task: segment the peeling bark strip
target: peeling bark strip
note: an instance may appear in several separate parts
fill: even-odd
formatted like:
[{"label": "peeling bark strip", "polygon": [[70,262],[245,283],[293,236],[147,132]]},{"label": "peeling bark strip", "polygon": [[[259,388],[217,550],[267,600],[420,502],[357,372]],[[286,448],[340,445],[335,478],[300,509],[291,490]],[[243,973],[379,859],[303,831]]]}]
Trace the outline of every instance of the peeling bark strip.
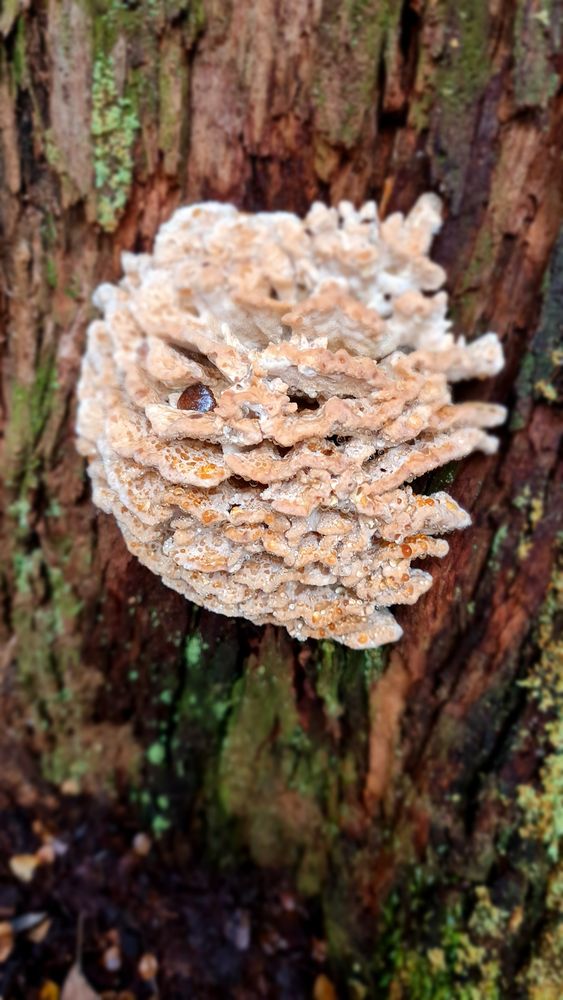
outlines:
[{"label": "peeling bark strip", "polygon": [[[553,564],[557,527],[557,454],[563,236],[557,241],[562,199],[561,0],[464,0],[242,3],[54,0],[45,5],[5,3],[0,16],[1,446],[0,618],[3,769],[0,791],[22,802],[49,781],[92,791],[120,788],[135,796],[147,822],[160,834],[173,825],[233,853],[233,839],[261,865],[288,865],[304,891],[321,895],[330,953],[349,992],[398,998],[556,996],[561,988],[561,956],[556,954],[559,819],[554,809],[554,783],[561,751]],[[497,330],[503,337],[508,366],[486,392],[512,410],[497,458],[474,458],[422,484],[426,493],[446,487],[473,516],[475,529],[457,539],[430,593],[400,617],[406,636],[391,654],[340,652],[329,643],[286,646],[280,635],[197,613],[129,558],[111,520],[95,515],[73,439],[75,386],[94,286],[118,276],[120,251],[150,249],[155,231],[178,204],[205,198],[234,201],[240,208],[306,210],[312,200],[377,199],[387,212],[408,208],[428,188],[444,196],[449,214],[432,253],[447,269],[457,330]]]}]

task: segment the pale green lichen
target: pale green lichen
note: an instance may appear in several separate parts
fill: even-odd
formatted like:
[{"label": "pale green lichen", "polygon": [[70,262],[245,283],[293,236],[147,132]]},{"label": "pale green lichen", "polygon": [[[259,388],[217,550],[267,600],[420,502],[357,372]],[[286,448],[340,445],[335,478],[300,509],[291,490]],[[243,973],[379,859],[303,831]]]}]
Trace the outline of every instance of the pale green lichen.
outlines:
[{"label": "pale green lichen", "polygon": [[540,322],[529,352],[524,356],[516,381],[516,405],[513,409],[510,430],[518,430],[525,426],[530,416],[533,398],[553,404],[559,401],[560,393],[560,377],[562,354],[560,346],[561,338],[561,316],[563,304],[563,228],[553,250],[551,265],[545,274],[542,287],[543,303]]},{"label": "pale green lichen", "polygon": [[153,742],[148,749],[146,755],[150,764],[156,767],[160,766],[164,763],[166,756],[166,749],[162,742]]},{"label": "pale green lichen", "polygon": [[532,548],[535,529],[542,519],[544,512],[544,501],[542,496],[532,497],[529,485],[526,485],[520,494],[512,500],[513,506],[522,513],[526,513],[526,517],[520,533],[516,552],[520,561],[526,559]]},{"label": "pale green lichen", "polygon": [[[514,826],[499,829],[506,838],[505,854],[511,842],[511,860],[531,887],[503,894],[504,906],[495,901],[485,883],[477,886],[472,900],[459,887],[451,886],[453,903],[441,902],[437,913],[432,903],[437,894],[435,885],[405,887],[406,898],[398,893],[382,916],[376,969],[377,995],[392,1000],[493,1000],[508,996],[506,957],[512,943],[519,949],[523,923],[535,919],[532,894],[542,893],[542,929],[535,937],[531,959],[518,977],[514,994],[533,1000],[559,1000],[563,971],[563,862],[563,647],[557,637],[557,611],[562,607],[563,579],[555,574],[540,615],[536,637],[542,655],[523,684],[544,717],[543,761],[536,783],[520,787],[514,806],[521,816]],[[543,518],[543,502],[527,488],[516,498],[515,507],[525,514],[532,530]],[[493,547],[497,558],[507,534],[503,531]],[[525,841],[536,842],[532,855]],[[516,843],[510,840],[517,829],[520,837]],[[441,892],[445,900],[448,887],[444,885]]]},{"label": "pale green lichen", "polygon": [[554,576],[546,601],[539,618],[538,642],[543,654],[528,678],[523,683],[547,721],[544,728],[544,758],[537,784],[520,786],[518,800],[522,815],[520,833],[522,837],[535,841],[543,846],[550,868],[545,898],[544,917],[541,934],[535,943],[530,961],[520,976],[520,982],[525,986],[529,1000],[560,1000],[563,977],[563,871],[563,644],[558,636],[556,617],[563,605],[563,576],[558,573]]},{"label": "pale green lichen", "polygon": [[291,664],[271,636],[262,646],[260,663],[253,657],[235,690],[234,703],[221,749],[218,777],[222,808],[226,815],[237,821],[238,829],[256,861],[263,865],[296,865],[299,888],[306,893],[317,892],[322,884],[336,819],[332,804],[338,801],[336,793],[337,772],[330,766],[327,750],[321,746],[316,746],[302,725],[296,701]]},{"label": "pale green lichen", "polygon": [[491,73],[490,31],[491,15],[487,5],[478,0],[467,0],[462,4],[435,0],[429,20],[433,28],[431,44],[422,46],[418,65],[413,98],[409,108],[409,121],[418,130],[429,128],[436,132],[433,144],[436,165],[444,168],[440,172],[455,201],[460,195],[466,168],[470,157],[472,131],[467,122],[475,118],[478,104]]},{"label": "pale green lichen", "polygon": [[109,232],[115,231],[120,215],[126,204],[133,177],[133,149],[139,122],[131,97],[125,94],[119,94],[115,78],[115,70],[112,57],[100,53],[93,65],[91,131],[93,142],[94,182],[97,193],[97,218],[103,229]]},{"label": "pale green lichen", "polygon": [[[360,138],[367,117],[375,103],[378,83],[378,68],[386,55],[386,46],[391,35],[396,32],[400,14],[400,5],[395,5],[386,0],[348,0],[340,5],[328,5],[323,14],[319,28],[319,60],[312,85],[311,94],[316,112],[315,146],[323,151],[319,161],[330,160],[329,148],[343,146],[350,149]],[[323,146],[319,148],[319,139],[323,140]]]},{"label": "pale green lichen", "polygon": [[[4,483],[8,498],[7,509],[6,544],[0,554],[0,586],[12,595],[9,622],[14,642],[14,664],[13,691],[26,727],[33,730],[41,755],[41,768],[46,778],[58,784],[70,779],[86,785],[109,788],[113,783],[107,745],[110,728],[88,726],[97,692],[103,683],[102,674],[81,660],[83,635],[81,619],[82,598],[73,581],[89,576],[91,555],[90,540],[74,537],[61,522],[61,506],[44,479],[43,470],[52,455],[64,405],[58,387],[54,354],[47,352],[38,360],[32,383],[13,382],[4,447]],[[121,755],[125,744],[132,763],[135,749],[123,726],[115,730],[116,758]],[[44,243],[50,243],[48,218],[42,234]]]},{"label": "pale green lichen", "polygon": [[556,387],[545,380],[538,380],[534,386],[535,393],[540,396],[542,396],[549,402],[554,403],[558,401],[558,395]]},{"label": "pale green lichen", "polygon": [[185,653],[186,663],[188,667],[194,667],[200,664],[204,647],[203,641],[198,633],[193,634],[195,635],[190,636],[186,644],[186,648]]},{"label": "pale green lichen", "polygon": [[560,45],[560,12],[553,0],[539,0],[533,4],[523,0],[517,0],[514,29],[515,56],[514,77],[514,88],[517,105],[528,107],[545,107],[550,98],[558,91],[558,76],[552,59]]},{"label": "pale green lichen", "polygon": [[498,957],[499,945],[505,941],[509,930],[511,914],[494,904],[486,887],[478,886],[475,890],[470,914],[465,916],[460,902],[454,903],[448,910],[439,930],[432,933],[433,941],[430,945],[407,949],[401,948],[398,938],[392,946],[391,958],[393,969],[391,976],[383,980],[390,989],[383,995],[396,1000],[498,1000],[503,996],[501,967]]},{"label": "pale green lichen", "polygon": [[489,560],[493,569],[498,568],[500,554],[508,535],[509,529],[508,524],[503,524],[496,531],[491,543]]},{"label": "pale green lichen", "polygon": [[19,0],[6,0],[2,5],[2,10],[0,14],[0,35],[6,38],[11,31],[20,9],[20,5]]},{"label": "pale green lichen", "polygon": [[324,640],[320,645],[320,655],[317,679],[317,692],[323,701],[325,711],[330,718],[337,718],[343,713],[343,706],[339,697],[342,670],[339,659],[339,655],[334,643]]},{"label": "pale green lichen", "polygon": [[539,775],[539,786],[525,785],[519,787],[519,803],[525,818],[521,830],[523,836],[541,840],[546,847],[549,859],[555,863],[560,859],[563,843],[563,643],[555,638],[553,622],[555,609],[562,607],[563,589],[563,575],[557,575],[552,584],[545,607],[540,618],[538,640],[543,651],[539,662],[529,678],[522,682],[522,686],[529,689],[539,708],[548,718],[545,727],[546,756]]}]

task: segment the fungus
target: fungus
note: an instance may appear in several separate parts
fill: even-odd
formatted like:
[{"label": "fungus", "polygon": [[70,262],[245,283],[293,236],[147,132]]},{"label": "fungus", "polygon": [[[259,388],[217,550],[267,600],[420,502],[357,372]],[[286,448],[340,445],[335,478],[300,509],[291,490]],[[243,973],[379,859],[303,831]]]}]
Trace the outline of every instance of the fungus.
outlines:
[{"label": "fungus", "polygon": [[415,564],[424,558],[445,556],[449,544],[438,536],[469,524],[470,518],[446,492],[419,496],[409,484],[419,476],[478,449],[490,455],[498,444],[487,431],[504,420],[504,407],[482,402],[452,402],[451,382],[494,375],[503,366],[502,351],[496,335],[490,332],[469,343],[451,334],[442,268],[427,255],[441,220],[439,199],[425,193],[407,216],[397,213],[380,222],[373,202],[357,210],[344,201],[336,209],[315,203],[303,221],[290,213],[243,214],[230,205],[207,203],[179,209],[159,231],[152,255],[123,254],[123,277],[118,285],[100,285],[93,298],[104,317],[91,322],[78,390],[78,448],[88,460],[95,504],[116,518],[130,551],[172,588],[215,612],[281,625],[299,639],[330,637],[353,648],[375,648],[402,635],[390,607],[413,603],[431,586],[432,576]]}]

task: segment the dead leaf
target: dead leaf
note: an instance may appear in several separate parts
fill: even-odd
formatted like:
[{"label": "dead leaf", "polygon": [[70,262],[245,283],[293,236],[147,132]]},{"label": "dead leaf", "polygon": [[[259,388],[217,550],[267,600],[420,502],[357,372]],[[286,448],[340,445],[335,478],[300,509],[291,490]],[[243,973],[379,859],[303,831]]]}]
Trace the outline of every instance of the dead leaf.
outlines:
[{"label": "dead leaf", "polygon": [[313,990],[313,1000],[338,1000],[336,991],[334,986],[325,974],[321,974],[316,977]]},{"label": "dead leaf", "polygon": [[53,980],[45,980],[41,987],[39,994],[39,1000],[59,1000],[60,996],[60,988]]},{"label": "dead leaf", "polygon": [[106,950],[103,956],[103,964],[106,970],[110,972],[117,972],[121,967],[121,955],[119,947],[113,945]]},{"label": "dead leaf", "polygon": [[80,786],[77,780],[72,778],[64,780],[60,786],[60,789],[63,795],[68,796],[76,796],[80,794]]},{"label": "dead leaf", "polygon": [[38,944],[43,942],[47,936],[51,927],[51,920],[48,917],[28,932],[28,937],[33,943]]},{"label": "dead leaf", "polygon": [[54,863],[56,855],[54,846],[50,843],[45,843],[37,850],[36,856],[39,863],[48,865]]},{"label": "dead leaf", "polygon": [[508,927],[510,933],[516,933],[520,927],[522,923],[524,916],[524,911],[522,906],[517,906],[513,911],[511,915],[509,920]]},{"label": "dead leaf", "polygon": [[28,883],[32,880],[39,863],[37,856],[33,854],[23,854],[10,857],[9,866],[14,876],[23,882]]},{"label": "dead leaf", "polygon": [[143,980],[148,981],[155,979],[158,971],[158,960],[152,953],[145,953],[141,958],[138,965],[138,970],[139,974]]},{"label": "dead leaf", "polygon": [[2,921],[0,924],[0,963],[5,962],[9,957],[13,949],[14,939],[13,929],[10,923],[6,921]]},{"label": "dead leaf", "polygon": [[61,1000],[100,1000],[100,995],[93,990],[83,975],[79,967],[76,963],[69,972],[62,989]]},{"label": "dead leaf", "polygon": [[141,857],[148,855],[152,847],[152,842],[148,835],[142,832],[135,834],[132,845],[135,853]]}]

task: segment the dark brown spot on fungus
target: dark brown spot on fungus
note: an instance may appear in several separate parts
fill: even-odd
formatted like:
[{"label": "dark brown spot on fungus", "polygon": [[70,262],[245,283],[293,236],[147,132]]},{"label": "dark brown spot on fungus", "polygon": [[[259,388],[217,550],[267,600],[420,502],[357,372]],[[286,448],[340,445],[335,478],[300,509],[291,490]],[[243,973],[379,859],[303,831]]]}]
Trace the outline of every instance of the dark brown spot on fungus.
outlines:
[{"label": "dark brown spot on fungus", "polygon": [[177,402],[177,408],[184,410],[193,410],[203,413],[208,412],[214,409],[216,405],[216,401],[212,392],[209,388],[202,383],[196,383],[184,389]]}]

